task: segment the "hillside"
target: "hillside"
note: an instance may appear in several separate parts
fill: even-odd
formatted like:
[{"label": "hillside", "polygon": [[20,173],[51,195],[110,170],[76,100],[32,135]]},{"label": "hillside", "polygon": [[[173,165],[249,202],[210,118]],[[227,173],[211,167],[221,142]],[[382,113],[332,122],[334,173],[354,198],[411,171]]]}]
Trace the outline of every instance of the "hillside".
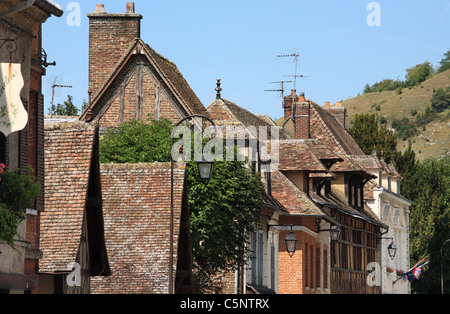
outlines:
[{"label": "hillside", "polygon": [[[390,127],[393,117],[399,119],[406,117],[413,119],[412,112],[423,113],[430,102],[434,90],[441,88],[445,88],[450,86],[450,69],[434,76],[415,87],[410,89],[404,88],[400,95],[395,91],[388,91],[368,93],[343,101],[342,104],[347,110],[347,114],[346,127],[350,126],[355,115],[363,113],[374,113],[381,117],[385,116]],[[450,109],[439,114],[435,120],[426,125],[425,130],[418,128],[420,133],[412,138],[413,142],[413,147],[418,158],[422,160],[428,157],[438,158],[443,154],[450,152]],[[398,145],[398,150],[403,150],[408,146],[408,141],[399,140]]]}]

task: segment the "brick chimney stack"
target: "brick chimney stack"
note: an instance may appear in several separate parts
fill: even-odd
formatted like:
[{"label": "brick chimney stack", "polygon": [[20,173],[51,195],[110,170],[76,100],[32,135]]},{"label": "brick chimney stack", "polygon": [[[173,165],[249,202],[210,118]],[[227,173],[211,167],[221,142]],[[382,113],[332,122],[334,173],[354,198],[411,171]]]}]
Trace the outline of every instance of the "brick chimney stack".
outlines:
[{"label": "brick chimney stack", "polygon": [[135,13],[135,6],[133,2],[128,2],[126,5],[126,13],[120,14],[111,14],[106,12],[103,4],[97,4],[94,12],[87,15],[89,19],[89,91],[95,95],[100,85],[106,78],[127,48],[133,40],[140,37],[140,32],[142,15]]},{"label": "brick chimney stack", "polygon": [[337,103],[331,106],[328,106],[330,105],[324,107],[327,111],[333,114],[336,118],[344,127],[345,129],[346,110],[339,101]]},{"label": "brick chimney stack", "polygon": [[284,116],[285,120],[292,118],[294,125],[294,138],[299,139],[310,139],[310,102],[306,100],[304,93],[300,93],[300,95],[296,95],[296,91],[292,90],[290,96],[285,96],[284,101]]}]

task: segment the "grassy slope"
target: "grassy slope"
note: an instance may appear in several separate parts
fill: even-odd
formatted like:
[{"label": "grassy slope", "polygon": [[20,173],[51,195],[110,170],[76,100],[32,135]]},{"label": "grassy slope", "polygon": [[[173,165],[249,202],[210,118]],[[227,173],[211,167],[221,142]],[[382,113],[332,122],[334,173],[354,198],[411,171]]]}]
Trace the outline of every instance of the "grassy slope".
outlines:
[{"label": "grassy slope", "polygon": [[[429,104],[433,93],[433,89],[444,88],[450,86],[450,70],[447,70],[427,80],[418,86],[411,89],[405,88],[400,95],[393,91],[378,92],[366,94],[346,100],[342,102],[343,106],[347,108],[347,127],[349,126],[355,114],[359,113],[375,113],[381,116],[385,116],[388,120],[389,126],[393,116],[400,119],[403,117],[411,117],[411,110],[415,109],[418,113],[422,113]],[[423,159],[429,157],[439,158],[444,153],[450,150],[450,115],[449,110],[439,115],[440,118],[433,121],[426,126],[426,130],[419,129],[420,134],[413,138],[413,148],[416,152],[418,158]],[[408,146],[408,141],[398,141],[398,150],[403,150]],[[375,109],[376,105],[380,105],[381,109],[378,111]]]}]

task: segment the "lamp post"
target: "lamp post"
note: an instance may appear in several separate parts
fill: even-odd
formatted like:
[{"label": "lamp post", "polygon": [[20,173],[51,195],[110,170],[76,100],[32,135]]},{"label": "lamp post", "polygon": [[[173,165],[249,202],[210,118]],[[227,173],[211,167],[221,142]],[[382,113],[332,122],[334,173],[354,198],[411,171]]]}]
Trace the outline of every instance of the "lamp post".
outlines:
[{"label": "lamp post", "polygon": [[[169,266],[169,294],[173,294],[173,248],[173,240],[174,210],[174,161],[171,155],[171,193],[170,216],[170,233]],[[199,173],[201,178],[206,180],[211,178],[213,169],[214,161],[206,159],[202,152],[202,160],[197,162]],[[214,127],[214,137],[217,133],[217,128],[214,122],[206,116],[195,114],[186,117],[179,121],[174,128],[171,135],[171,151],[174,144],[174,135],[177,128],[180,124],[189,119],[195,118],[199,118],[208,120]]]},{"label": "lamp post", "polygon": [[443,248],[446,243],[450,241],[450,239],[446,239],[442,244],[440,249],[441,257],[441,294],[444,294],[444,288],[443,271]]}]

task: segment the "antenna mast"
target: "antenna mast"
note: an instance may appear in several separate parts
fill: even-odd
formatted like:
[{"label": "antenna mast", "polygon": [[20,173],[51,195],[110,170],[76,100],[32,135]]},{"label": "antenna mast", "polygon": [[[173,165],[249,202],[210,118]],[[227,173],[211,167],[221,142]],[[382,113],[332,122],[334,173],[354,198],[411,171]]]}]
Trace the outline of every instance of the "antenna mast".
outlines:
[{"label": "antenna mast", "polygon": [[51,115],[50,113],[51,118],[53,118],[54,104],[53,105],[54,99],[54,91],[55,87],[64,88],[71,88],[74,86],[63,85],[55,84],[56,82],[56,77],[55,80],[52,86],[52,93],[51,110]]},{"label": "antenna mast", "polygon": [[282,108],[284,108],[284,90],[285,92],[284,85],[286,83],[291,83],[295,81],[279,81],[277,82],[271,82],[271,84],[279,83],[281,84],[281,88],[279,89],[272,89],[266,90],[264,91],[281,92],[282,104]]},{"label": "antenna mast", "polygon": [[[294,79],[294,91],[296,91],[296,87],[297,77],[307,77],[303,75],[297,75],[298,63],[298,59],[299,55],[296,51],[292,54],[284,55],[277,55],[277,57],[281,58],[288,57],[292,57],[294,58],[295,68],[294,75],[283,75],[283,77],[293,77]],[[295,93],[292,93],[292,104],[293,108],[292,113],[292,119],[295,120]]]}]

